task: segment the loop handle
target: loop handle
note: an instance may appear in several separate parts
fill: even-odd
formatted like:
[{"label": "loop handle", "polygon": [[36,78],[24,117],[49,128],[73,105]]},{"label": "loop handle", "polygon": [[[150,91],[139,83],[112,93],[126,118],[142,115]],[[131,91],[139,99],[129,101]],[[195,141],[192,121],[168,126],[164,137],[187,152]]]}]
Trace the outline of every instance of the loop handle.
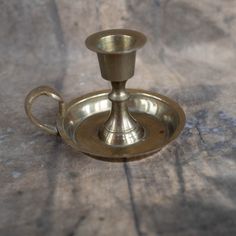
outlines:
[{"label": "loop handle", "polygon": [[60,94],[52,88],[47,86],[41,86],[39,87],[38,87],[29,92],[25,99],[25,111],[28,117],[31,121],[34,124],[45,131],[50,134],[57,135],[59,134],[56,126],[43,123],[32,114],[32,105],[35,99],[40,96],[43,95],[47,95],[45,96],[51,97],[57,101],[58,101],[59,105],[59,115],[62,116],[64,115],[65,108],[65,104]]}]

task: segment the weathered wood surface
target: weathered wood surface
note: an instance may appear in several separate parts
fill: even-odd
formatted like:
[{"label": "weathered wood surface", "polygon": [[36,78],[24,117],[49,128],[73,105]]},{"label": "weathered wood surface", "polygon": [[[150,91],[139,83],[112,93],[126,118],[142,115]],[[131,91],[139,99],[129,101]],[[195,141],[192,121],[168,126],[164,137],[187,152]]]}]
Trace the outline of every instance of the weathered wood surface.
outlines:
[{"label": "weathered wood surface", "polygon": [[[95,1],[61,0],[0,0],[0,7],[0,187],[0,236],[26,235],[30,236],[45,235],[70,236],[81,235],[113,235],[142,236],[146,235],[181,236],[225,236],[236,235],[236,153],[235,149],[236,115],[236,0],[160,0],[122,0],[118,1],[100,0]],[[99,30],[120,27],[132,28],[144,32],[149,40],[148,44],[138,53],[135,78],[128,83],[129,87],[141,88],[159,92],[176,100],[184,107],[187,118],[187,124],[180,137],[158,153],[141,161],[126,163],[111,163],[95,160],[80,153],[76,153],[58,138],[45,134],[32,125],[27,119],[23,109],[24,97],[34,87],[45,84],[55,87],[68,100],[91,91],[109,87],[108,83],[100,78],[97,60],[94,54],[85,48],[84,41],[88,35]],[[56,104],[46,99],[35,104],[35,112],[45,120],[53,121],[55,117]]]}]

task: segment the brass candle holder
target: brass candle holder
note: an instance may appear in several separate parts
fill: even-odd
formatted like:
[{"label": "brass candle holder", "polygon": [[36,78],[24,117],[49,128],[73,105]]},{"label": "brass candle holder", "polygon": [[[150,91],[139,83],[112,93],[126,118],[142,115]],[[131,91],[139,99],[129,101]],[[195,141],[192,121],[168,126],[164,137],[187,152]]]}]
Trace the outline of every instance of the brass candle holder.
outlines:
[{"label": "brass candle holder", "polygon": [[[26,113],[32,122],[37,126],[51,134],[60,134],[67,143],[76,149],[80,151],[95,157],[108,160],[112,160],[140,158],[144,157],[159,150],[177,136],[183,128],[185,123],[185,116],[183,111],[179,105],[170,99],[159,94],[149,92],[142,90],[126,90],[125,87],[127,80],[133,77],[135,69],[135,61],[136,51],[144,45],[146,41],[146,37],[141,33],[136,31],[125,29],[114,29],[96,33],[88,37],[86,41],[86,46],[91,50],[97,53],[99,63],[102,77],[111,82],[112,87],[111,91],[105,90],[92,93],[76,99],[66,104],[58,93],[50,87],[42,86],[32,90],[27,96],[25,102],[25,107]],[[43,123],[32,115],[31,108],[33,102],[39,95],[45,95],[50,96],[59,102],[59,109],[56,127],[49,125]]]}]

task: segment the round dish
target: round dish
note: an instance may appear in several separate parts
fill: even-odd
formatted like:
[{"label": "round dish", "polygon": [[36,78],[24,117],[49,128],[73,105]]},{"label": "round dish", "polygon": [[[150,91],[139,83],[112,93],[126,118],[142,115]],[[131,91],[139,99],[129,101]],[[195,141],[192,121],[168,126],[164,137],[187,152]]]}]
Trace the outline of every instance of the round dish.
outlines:
[{"label": "round dish", "polygon": [[64,116],[58,115],[57,122],[57,128],[62,138],[71,146],[77,150],[89,155],[100,159],[111,160],[127,159],[140,158],[144,157],[158,151],[167,144],[178,136],[185,124],[185,115],[181,107],[174,101],[160,94],[148,92],[144,90],[127,89],[131,96],[128,102],[128,107],[131,114],[145,129],[145,136],[140,142],[127,146],[114,146],[108,145],[99,139],[98,134],[98,130],[108,117],[109,112],[111,108],[111,103],[108,98],[109,89],[92,93],[86,95],[75,99],[66,105],[63,115]]}]

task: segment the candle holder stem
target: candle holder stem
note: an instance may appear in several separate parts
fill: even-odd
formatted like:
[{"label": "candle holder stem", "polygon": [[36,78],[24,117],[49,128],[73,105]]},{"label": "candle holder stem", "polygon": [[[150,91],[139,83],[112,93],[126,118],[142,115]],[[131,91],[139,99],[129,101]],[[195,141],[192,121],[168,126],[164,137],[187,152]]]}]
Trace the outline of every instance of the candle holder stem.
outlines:
[{"label": "candle holder stem", "polygon": [[112,102],[112,106],[110,114],[107,120],[104,124],[99,131],[99,135],[100,139],[104,141],[107,145],[125,146],[133,144],[140,141],[144,135],[144,130],[142,126],[136,121],[128,111],[127,102],[129,98],[129,94],[127,92],[125,88],[126,80],[121,82],[111,82],[112,86],[112,90],[108,97],[111,102]]}]

